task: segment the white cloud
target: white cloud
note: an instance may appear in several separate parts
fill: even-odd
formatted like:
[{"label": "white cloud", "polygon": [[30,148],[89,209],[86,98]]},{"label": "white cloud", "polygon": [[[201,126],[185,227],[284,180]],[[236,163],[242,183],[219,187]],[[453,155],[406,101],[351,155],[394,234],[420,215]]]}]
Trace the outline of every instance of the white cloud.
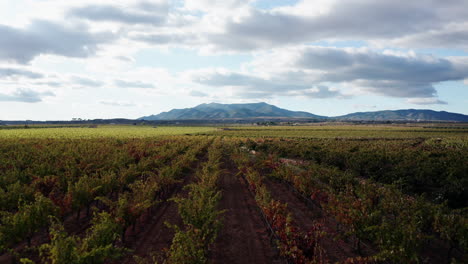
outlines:
[{"label": "white cloud", "polygon": [[21,78],[21,77],[33,79],[39,79],[44,77],[45,76],[41,73],[22,68],[7,66],[0,66],[0,78]]},{"label": "white cloud", "polygon": [[73,8],[68,11],[68,15],[92,21],[98,21],[117,22],[127,24],[139,24],[160,25],[165,24],[169,6],[167,2],[156,3],[146,2],[140,2],[137,6],[119,5],[107,5],[103,4],[97,5],[96,4]]},{"label": "white cloud", "polygon": [[355,104],[354,103],[353,108],[358,109],[374,109],[378,107],[375,105],[359,104]]},{"label": "white cloud", "polygon": [[98,49],[100,44],[112,41],[114,40],[114,34],[102,32],[100,33],[90,33],[87,27],[82,25],[72,26],[66,26],[53,22],[42,20],[34,20],[24,29],[0,25],[0,59],[8,62],[27,63],[36,57],[42,54],[52,54],[69,57],[79,57],[84,58],[94,55]]},{"label": "white cloud", "polygon": [[17,90],[10,94],[8,94],[0,93],[0,101],[7,102],[16,102],[35,103],[40,102],[42,101],[44,97],[53,96],[55,96],[55,94],[49,91],[40,92],[29,89],[17,89]]},{"label": "white cloud", "polygon": [[450,23],[443,26],[442,28],[425,31],[395,39],[390,43],[396,46],[411,48],[413,47],[430,48],[456,48],[466,50],[468,50],[468,22],[464,22],[462,23]]},{"label": "white cloud", "polygon": [[241,98],[270,98],[274,96],[303,96],[316,98],[345,97],[338,89],[330,89],[324,86],[315,86],[301,79],[294,78],[299,75],[290,74],[286,72],[282,74],[275,74],[269,78],[263,78],[247,73],[243,73],[228,71],[221,69],[211,69],[206,70],[190,72],[190,76],[194,82],[212,87],[225,88],[229,89],[233,96]]},{"label": "white cloud", "polygon": [[[38,102],[46,98],[48,103],[62,101],[65,106],[86,101],[92,93],[96,107],[112,112],[110,105],[121,106],[144,100],[152,103],[165,96],[202,101],[230,96],[232,101],[276,100],[300,97],[303,101],[314,98],[316,103],[335,98],[350,99],[342,102],[352,108],[353,100],[362,96],[379,95],[385,100],[390,97],[407,99],[407,104],[445,104],[438,97],[438,89],[445,89],[445,85],[435,85],[449,81],[463,82],[468,86],[468,56],[440,57],[420,54],[433,51],[464,55],[460,50],[468,51],[468,2],[463,0],[442,1],[428,0],[422,4],[418,1],[326,0],[289,2],[262,0],[270,8],[258,9],[256,0],[232,0],[222,1],[200,0],[173,1],[95,0],[20,0],[0,2],[0,82],[2,86],[1,101]],[[203,60],[205,55],[219,56],[220,63],[215,65],[226,68],[206,69]],[[192,55],[181,61],[179,49],[189,49],[182,52],[198,53],[198,58]],[[459,101],[444,94],[444,99],[453,104]],[[360,45],[365,48],[333,48],[333,44],[340,47]],[[108,93],[115,94],[116,101],[106,100]],[[184,63],[185,72],[181,72],[176,63]],[[157,56],[161,52],[166,52],[162,59]],[[230,54],[228,59],[218,55]],[[122,87],[138,89],[118,89]]]},{"label": "white cloud", "polygon": [[407,99],[407,103],[421,105],[429,105],[440,104],[444,105],[448,104],[447,102],[440,100],[437,98],[409,98],[411,99]]},{"label": "white cloud", "polygon": [[240,7],[244,7],[248,5],[253,0],[225,0],[221,1],[205,0],[185,0],[183,8],[190,11],[216,12],[227,10],[232,10]]},{"label": "white cloud", "polygon": [[251,66],[255,75],[259,74],[278,77],[290,75],[290,79],[301,80],[305,83],[313,84],[328,83],[340,83],[356,87],[369,92],[382,95],[396,97],[431,97],[436,95],[434,84],[446,81],[458,81],[468,77],[468,66],[466,58],[442,58],[426,55],[417,55],[413,52],[405,52],[377,51],[367,48],[340,48],[301,46],[297,47],[275,49],[273,52],[263,54],[256,57]]},{"label": "white cloud", "polygon": [[151,88],[156,88],[156,86],[154,84],[145,82],[138,81],[134,81],[124,80],[118,79],[120,80],[115,80],[114,83],[117,87],[124,88]]},{"label": "white cloud", "polygon": [[72,76],[71,79],[72,82],[81,86],[88,87],[100,87],[104,85],[104,82],[100,81],[90,78],[82,76]]},{"label": "white cloud", "polygon": [[229,89],[236,96],[250,98],[258,97],[269,98],[276,96],[299,96],[313,98],[348,98],[364,94],[373,94],[392,97],[409,98],[433,98],[437,96],[437,92],[433,85],[439,83],[447,81],[458,81],[468,77],[468,67],[463,58],[442,58],[426,55],[418,55],[413,52],[377,51],[367,48],[340,48],[301,46],[288,48],[280,48],[257,55],[244,71],[232,71],[224,69],[209,69],[192,71],[188,74],[190,79],[196,83],[208,86]]},{"label": "white cloud", "polygon": [[300,96],[310,98],[324,99],[327,98],[340,98],[342,99],[351,97],[351,95],[346,95],[342,94],[339,90],[335,88],[331,88],[323,85],[319,85],[312,88],[298,91],[292,91],[288,93],[287,94],[287,95],[296,96]]},{"label": "white cloud", "polygon": [[137,105],[135,104],[130,102],[114,101],[110,100],[106,100],[104,101],[100,101],[99,103],[103,105],[119,107],[133,107]]},{"label": "white cloud", "polygon": [[189,93],[190,96],[197,97],[205,97],[209,96],[208,94],[200,91],[195,90],[191,90]]},{"label": "white cloud", "polygon": [[[442,1],[429,1],[422,6],[420,2],[399,0],[391,1],[357,0],[343,0],[339,1],[321,1],[317,3],[309,1],[301,1],[294,6],[269,10],[248,9],[247,15],[234,18],[228,16],[223,20],[222,29],[217,33],[207,35],[208,42],[212,47],[220,50],[227,49],[242,51],[276,47],[285,45],[327,40],[360,40],[369,41],[376,40],[395,41],[425,33],[431,30],[441,30],[454,25],[463,28],[463,23],[467,23],[468,11],[468,2],[461,0],[456,0],[448,4]],[[426,46],[428,40],[438,47],[438,41],[443,43],[444,47],[451,47],[451,43],[440,38],[432,41],[426,37],[418,41],[414,39],[413,43],[422,46]],[[460,42],[459,33],[454,36]]]}]

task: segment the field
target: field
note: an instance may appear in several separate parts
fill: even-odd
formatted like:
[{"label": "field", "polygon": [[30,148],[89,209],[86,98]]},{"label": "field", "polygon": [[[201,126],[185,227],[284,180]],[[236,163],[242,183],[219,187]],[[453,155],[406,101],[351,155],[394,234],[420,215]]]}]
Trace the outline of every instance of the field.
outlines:
[{"label": "field", "polygon": [[276,137],[299,138],[353,138],[376,139],[422,138],[451,138],[468,140],[468,126],[464,127],[430,126],[400,126],[368,125],[318,125],[314,126],[279,126],[257,127],[231,127],[217,130],[213,135],[217,135],[243,137]]},{"label": "field", "polygon": [[27,129],[0,129],[0,138],[54,138],[69,139],[114,138],[144,138],[168,135],[179,135],[196,133],[209,132],[215,129],[211,127],[168,127],[162,126],[158,127],[144,126],[130,126],[108,125],[94,127],[90,126],[86,127],[36,127],[32,126]]},{"label": "field", "polygon": [[176,127],[123,126],[28,128],[0,129],[0,263],[314,263],[467,263],[468,229],[468,127],[453,124],[389,125],[342,125],[321,124],[310,126],[284,126]]}]

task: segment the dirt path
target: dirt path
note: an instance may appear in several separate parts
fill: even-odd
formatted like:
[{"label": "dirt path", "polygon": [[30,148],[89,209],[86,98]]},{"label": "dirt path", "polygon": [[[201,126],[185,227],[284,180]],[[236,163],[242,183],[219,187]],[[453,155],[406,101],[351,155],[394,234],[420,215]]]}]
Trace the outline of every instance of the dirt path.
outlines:
[{"label": "dirt path", "polygon": [[[264,182],[271,194],[272,198],[288,204],[288,208],[291,213],[295,223],[302,230],[306,232],[312,228],[314,221],[319,221],[324,224],[325,228],[328,232],[333,232],[333,226],[334,224],[322,216],[322,212],[318,209],[312,209],[306,206],[306,204],[297,197],[295,193],[284,184],[270,179],[265,179]],[[349,257],[355,257],[359,255],[353,251],[352,243],[346,243],[342,241],[335,241],[331,236],[327,235],[322,239],[322,245],[326,252],[327,256],[331,263],[339,261],[340,262]]]},{"label": "dirt path", "polygon": [[210,263],[237,263],[241,264],[248,263],[254,263],[258,264],[267,263],[283,263],[278,260],[274,249],[271,245],[269,235],[266,227],[258,211],[255,201],[253,197],[244,184],[243,185],[236,175],[236,170],[231,167],[222,174],[219,180],[219,185],[222,192],[222,198],[220,202],[219,208],[226,211],[223,216],[223,227],[219,234],[212,251]]},{"label": "dirt path", "polygon": [[[158,262],[162,262],[165,257],[165,251],[170,248],[174,234],[174,230],[166,226],[166,222],[172,225],[182,225],[182,220],[179,214],[177,204],[173,201],[164,201],[155,209],[156,211],[150,219],[138,225],[135,234],[127,229],[127,233],[131,232],[128,236],[126,243],[126,247],[133,250],[128,256],[118,263],[132,264],[137,263],[134,258],[135,256],[150,261],[155,257]],[[188,194],[188,190],[182,188],[195,181],[195,173],[207,159],[206,153],[203,151],[203,155],[199,155],[197,159],[199,161],[192,168],[191,172],[187,173],[183,178],[184,179],[182,183],[177,185],[172,193],[171,197],[178,195],[186,197]]]},{"label": "dirt path", "polygon": [[166,226],[165,222],[178,225],[182,222],[178,212],[177,204],[171,200],[166,202],[163,202],[151,219],[147,223],[142,225],[143,232],[139,232],[128,236],[128,243],[133,245],[129,247],[133,250],[132,256],[130,256],[120,263],[136,263],[133,256],[137,256],[149,260],[153,257],[151,254],[155,253],[158,260],[159,259],[163,258],[163,250],[170,247],[174,235],[174,231]]}]

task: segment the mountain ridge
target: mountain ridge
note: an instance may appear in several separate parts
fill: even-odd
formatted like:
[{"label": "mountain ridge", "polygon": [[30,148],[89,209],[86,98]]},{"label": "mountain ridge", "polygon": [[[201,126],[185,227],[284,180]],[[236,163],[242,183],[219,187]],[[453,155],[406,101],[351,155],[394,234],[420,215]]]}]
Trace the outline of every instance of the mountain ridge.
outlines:
[{"label": "mountain ridge", "polygon": [[468,122],[468,115],[443,111],[436,111],[428,109],[410,109],[388,110],[365,112],[357,112],[339,116],[330,117],[317,115],[303,111],[292,111],[262,102],[261,103],[237,104],[204,103],[191,108],[175,109],[155,115],[151,115],[138,118],[138,120],[146,120],[150,121],[161,120],[210,120],[233,119],[277,118],[299,118],[329,120],[360,121],[445,121]]},{"label": "mountain ridge", "polygon": [[465,115],[457,113],[453,113],[445,111],[436,111],[428,109],[401,109],[397,110],[387,110],[364,112],[357,112],[331,118],[335,119],[351,121],[388,121],[386,120],[393,121],[449,121],[468,122],[468,115]]},{"label": "mountain ridge", "polygon": [[167,112],[163,112],[159,114],[142,117],[138,120],[179,120],[202,119],[225,119],[248,118],[276,117],[277,118],[313,118],[320,119],[324,117],[301,111],[292,111],[284,109],[262,102],[261,103],[241,104],[221,104],[217,103],[201,104],[191,108],[177,109],[173,109]]}]

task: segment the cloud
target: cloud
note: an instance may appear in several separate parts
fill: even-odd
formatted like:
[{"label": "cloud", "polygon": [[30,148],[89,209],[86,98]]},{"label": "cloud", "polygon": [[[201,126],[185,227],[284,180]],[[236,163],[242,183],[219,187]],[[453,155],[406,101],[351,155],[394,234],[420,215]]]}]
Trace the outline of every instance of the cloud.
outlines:
[{"label": "cloud", "polygon": [[427,0],[423,6],[419,2],[402,0],[386,1],[362,0],[303,0],[296,3],[267,9],[260,9],[255,7],[254,1],[231,0],[223,1],[197,0],[187,0],[177,4],[173,2],[169,5],[166,1],[156,4],[153,8],[149,2],[121,7],[117,5],[89,5],[71,9],[68,14],[93,21],[107,21],[124,23],[128,25],[140,24],[158,26],[157,28],[136,28],[127,33],[130,39],[156,45],[173,45],[182,46],[219,53],[232,52],[247,52],[324,41],[358,41],[376,44],[386,47],[390,44],[399,47],[434,47],[443,48],[456,47],[467,48],[468,2],[463,0],[453,0],[448,3],[437,0]]},{"label": "cloud", "polygon": [[139,9],[144,10],[148,12],[152,12],[167,13],[167,12],[169,8],[169,4],[168,0],[153,0],[151,1],[141,1],[136,4],[136,7]]},{"label": "cloud", "polygon": [[29,89],[17,89],[14,93],[10,94],[6,94],[0,93],[0,101],[7,102],[19,102],[34,103],[41,102],[44,97],[51,96],[55,96],[55,94],[49,91],[43,92],[39,92]]},{"label": "cloud", "polygon": [[130,37],[132,40],[139,41],[154,45],[165,45],[170,44],[179,45],[186,44],[199,45],[203,43],[201,39],[197,35],[189,33],[168,33],[146,34],[139,33],[137,34],[131,34]]},{"label": "cloud", "polygon": [[393,97],[407,98],[416,97],[433,97],[437,95],[437,91],[436,90],[431,83],[426,83],[408,82],[396,80],[357,80],[350,83],[353,85],[364,91],[379,95]]},{"label": "cloud", "polygon": [[326,86],[320,85],[317,86],[309,89],[298,91],[293,91],[287,94],[295,96],[301,96],[311,98],[316,98],[320,99],[329,98],[342,98],[342,99],[351,97],[348,95],[343,95],[339,90],[330,88]]},{"label": "cloud", "polygon": [[34,20],[25,28],[16,28],[0,24],[0,60],[9,61],[25,64],[41,54],[51,54],[69,57],[85,58],[95,54],[100,44],[113,41],[115,38],[114,34],[101,32],[95,33],[88,32],[88,28],[81,26],[77,26],[71,27],[56,23],[42,20]]},{"label": "cloud", "polygon": [[64,83],[57,81],[41,81],[37,82],[34,82],[34,85],[41,85],[49,87],[55,87],[55,88],[59,87],[63,87],[64,85]]},{"label": "cloud", "polygon": [[115,101],[101,101],[98,103],[109,106],[126,107],[132,107],[136,106],[136,104],[127,102]]},{"label": "cloud", "polygon": [[192,75],[192,80],[200,84],[216,87],[225,86],[237,87],[241,88],[250,89],[258,91],[277,92],[291,90],[301,90],[305,89],[310,88],[310,85],[305,84],[301,83],[297,84],[290,80],[271,79],[267,79],[256,76],[250,74],[233,72],[229,71],[213,71],[211,72],[202,73]]},{"label": "cloud", "polygon": [[421,105],[429,105],[440,104],[444,105],[448,104],[447,102],[440,100],[436,98],[409,98],[411,99],[407,99],[407,103]]},{"label": "cloud", "polygon": [[[466,35],[466,25],[468,14],[468,2],[463,0],[455,0],[448,3],[443,1],[431,0],[426,1],[424,5],[416,1],[396,0],[392,1],[355,0],[311,1],[303,0],[294,5],[266,10],[261,10],[250,7],[246,7],[242,16],[228,15],[218,21],[219,27],[217,32],[205,34],[208,42],[216,50],[226,49],[240,51],[256,50],[294,44],[327,40],[361,40],[366,41],[379,40],[386,41],[390,40],[395,41],[402,38],[424,34],[429,31],[434,31],[450,39],[446,41],[442,38],[433,39],[426,37],[421,37],[413,39],[412,43],[425,46],[428,40],[435,46],[446,48],[452,45],[459,45],[463,41],[458,37]],[[464,31],[445,33],[445,29],[451,27],[464,28]],[[457,39],[456,43],[450,42],[453,37]],[[212,11],[211,16],[217,16]]]},{"label": "cloud", "polygon": [[263,78],[252,74],[213,70],[214,71],[203,71],[193,72],[191,75],[192,80],[197,83],[214,87],[223,87],[227,88],[232,92],[232,96],[240,98],[270,98],[273,96],[304,96],[312,98],[330,98],[334,97],[341,98],[348,98],[337,89],[331,89],[323,85],[315,86],[301,79],[295,78],[298,74],[278,74],[271,78]]},{"label": "cloud", "polygon": [[35,72],[28,70],[18,68],[6,67],[0,67],[0,78],[23,77],[33,79],[39,79],[44,77],[44,75],[40,73]]},{"label": "cloud", "polygon": [[[439,58],[428,55],[417,55],[413,52],[376,51],[368,48],[343,48],[300,46],[301,47],[283,48],[256,57],[251,66],[260,73],[274,76],[295,75],[295,79],[311,84],[337,83],[353,87],[362,91],[393,97],[435,97],[437,92],[433,85],[445,81],[459,81],[468,77],[468,65],[465,58]],[[272,69],[269,73],[268,69]]]},{"label": "cloud", "polygon": [[375,105],[358,104],[357,104],[355,104],[354,103],[353,108],[358,109],[364,109],[362,108],[367,109],[369,108],[374,109],[378,107]]},{"label": "cloud", "polygon": [[134,6],[101,5],[89,5],[82,7],[73,8],[68,11],[68,15],[93,21],[103,21],[118,22],[128,24],[138,24],[161,25],[165,23],[169,7],[167,2],[156,3],[146,2],[139,2],[136,7]]},{"label": "cloud", "polygon": [[455,64],[449,60],[444,58],[438,58],[427,55],[417,55],[413,53],[405,53],[379,52],[364,48],[359,49],[355,48],[347,49],[314,47],[305,47],[292,52],[299,53],[294,63],[299,67],[306,69],[324,70],[328,72],[323,78],[329,81],[347,81],[359,79],[374,80],[398,80],[407,82],[426,83],[461,79],[468,74],[464,66],[460,69],[456,68]]},{"label": "cloud", "polygon": [[190,96],[197,97],[205,97],[209,96],[209,95],[203,92],[195,90],[191,90],[189,94]]},{"label": "cloud", "polygon": [[245,89],[235,89],[231,91],[230,98],[240,99],[251,100],[259,100],[270,99],[272,98],[274,94],[267,92],[261,91],[257,91]]},{"label": "cloud", "polygon": [[221,10],[232,10],[240,7],[247,6],[253,0],[225,0],[221,1],[203,0],[184,0],[184,9],[192,11],[213,12],[218,12]]},{"label": "cloud", "polygon": [[363,94],[373,94],[391,97],[408,98],[432,98],[437,96],[437,91],[434,87],[435,84],[447,81],[460,81],[468,77],[468,69],[467,58],[440,58],[428,55],[418,55],[413,52],[378,51],[367,48],[338,48],[328,47],[298,46],[287,48],[279,48],[269,52],[264,52],[255,56],[253,61],[246,66],[247,70],[240,72],[218,69],[193,71],[189,78],[196,83],[213,87],[221,87],[228,88],[234,96],[249,98],[260,96],[267,98],[274,96],[299,96],[313,98],[350,98],[354,95]]},{"label": "cloud", "polygon": [[153,84],[144,82],[136,81],[119,80],[115,80],[114,83],[117,86],[121,88],[155,88],[157,87]]},{"label": "cloud", "polygon": [[72,82],[73,82],[82,86],[91,87],[100,87],[104,85],[104,82],[98,81],[90,78],[78,76],[74,76],[71,78]]},{"label": "cloud", "polygon": [[390,43],[396,46],[406,47],[413,48],[411,47],[432,48],[457,48],[461,49],[468,50],[468,22],[457,24],[449,24],[440,29],[429,30],[415,34],[410,35],[400,38],[398,38]]},{"label": "cloud", "polygon": [[132,63],[136,62],[135,61],[135,59],[133,57],[127,56],[115,56],[114,58],[120,61]]}]

